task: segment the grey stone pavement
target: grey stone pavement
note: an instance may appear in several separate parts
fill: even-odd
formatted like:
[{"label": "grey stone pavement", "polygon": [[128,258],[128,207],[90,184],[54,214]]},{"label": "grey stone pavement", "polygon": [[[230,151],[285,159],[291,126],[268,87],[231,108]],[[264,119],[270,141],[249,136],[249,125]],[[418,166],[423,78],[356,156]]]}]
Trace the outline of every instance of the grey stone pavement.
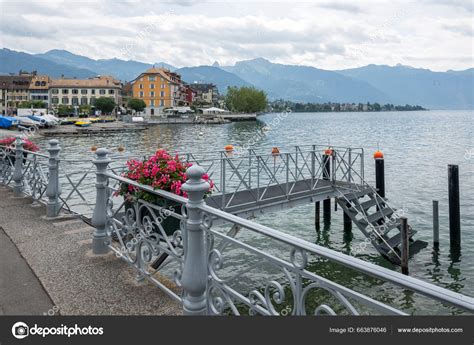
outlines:
[{"label": "grey stone pavement", "polygon": [[[0,315],[41,315],[48,312],[64,315],[181,315],[181,306],[148,281],[139,282],[135,280],[136,272],[128,265],[113,254],[102,256],[96,256],[91,253],[91,242],[93,228],[79,219],[66,218],[51,220],[45,219],[45,209],[43,205],[33,206],[30,198],[14,198],[12,190],[0,185]],[[168,286],[173,285],[162,277],[156,277]]]}]

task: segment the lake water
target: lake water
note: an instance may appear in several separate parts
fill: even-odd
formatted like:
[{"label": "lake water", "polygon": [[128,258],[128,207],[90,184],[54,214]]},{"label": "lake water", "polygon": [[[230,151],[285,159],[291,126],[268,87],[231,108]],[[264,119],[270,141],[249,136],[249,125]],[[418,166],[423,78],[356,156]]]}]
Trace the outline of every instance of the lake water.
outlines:
[{"label": "lake water", "polygon": [[[282,120],[279,126],[274,127],[256,146],[270,150],[274,145],[284,149],[303,144],[326,144],[365,148],[366,178],[370,183],[374,181],[374,165],[372,154],[378,147],[385,153],[386,194],[391,205],[397,208],[405,207],[408,211],[409,224],[418,231],[416,238],[429,242],[429,246],[410,260],[410,275],[463,294],[474,296],[474,115],[472,111],[424,111],[420,112],[340,113],[307,113],[291,114]],[[68,157],[90,157],[90,146],[114,148],[123,145],[130,154],[150,154],[158,148],[165,148],[171,151],[190,152],[221,150],[228,144],[244,146],[255,137],[256,131],[274,118],[278,114],[267,114],[258,117],[257,122],[245,122],[220,125],[167,125],[155,126],[141,132],[129,132],[98,137],[71,137],[59,138],[64,152],[68,152]],[[314,228],[314,205],[307,205],[274,214],[261,216],[255,221],[312,242],[346,253],[351,253],[351,249],[365,239],[357,228],[353,226],[353,236],[344,236],[341,210],[334,212],[330,226],[317,235]],[[459,164],[460,176],[462,249],[460,258],[451,258],[449,250],[447,164]],[[400,292],[385,284],[369,284],[359,275],[314,261],[310,264],[314,271],[330,277],[338,275],[342,283],[381,299],[390,299],[392,294]],[[391,303],[403,307],[405,311],[416,313],[433,313],[433,306],[423,299],[414,299],[404,294]],[[440,222],[440,247],[439,252],[432,249],[432,200],[439,200]],[[362,259],[397,270],[369,246],[367,251],[358,255]]]}]

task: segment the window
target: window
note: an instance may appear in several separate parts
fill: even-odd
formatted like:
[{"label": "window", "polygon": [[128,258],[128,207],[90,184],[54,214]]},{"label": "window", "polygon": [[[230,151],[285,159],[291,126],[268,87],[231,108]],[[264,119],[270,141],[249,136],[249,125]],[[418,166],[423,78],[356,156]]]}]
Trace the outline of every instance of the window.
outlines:
[{"label": "window", "polygon": [[150,92],[150,97],[155,97],[155,92],[153,91]]},{"label": "window", "polygon": [[51,102],[54,104],[58,104],[59,102],[59,98],[57,97],[52,97]]},{"label": "window", "polygon": [[95,89],[91,89],[91,94],[94,95],[95,93]]},{"label": "window", "polygon": [[154,89],[155,88],[155,84],[150,84],[150,89]]},{"label": "window", "polygon": [[77,97],[73,97],[72,100],[72,105],[78,105],[79,103],[79,101]]},{"label": "window", "polygon": [[63,97],[62,100],[62,104],[69,104],[69,99],[67,97]]},{"label": "window", "polygon": [[165,84],[161,84],[161,89],[164,89],[165,88]]},{"label": "window", "polygon": [[106,94],[106,90],[102,89],[100,89],[99,92],[100,95],[105,95]]},{"label": "window", "polygon": [[53,89],[51,90],[52,94],[58,94],[59,92],[59,90],[57,89]]},{"label": "window", "polygon": [[36,81],[35,84],[35,86],[40,86],[40,82],[38,81]]},{"label": "window", "polygon": [[72,94],[78,94],[78,92],[79,94],[78,89],[73,89],[72,92]]},{"label": "window", "polygon": [[95,97],[91,97],[90,100],[90,105],[94,105],[95,103],[95,99],[96,101]]},{"label": "window", "polygon": [[160,106],[164,106],[164,100],[160,100]]},{"label": "window", "polygon": [[161,76],[161,82],[165,81],[164,80],[163,76],[162,78]]},{"label": "window", "polygon": [[144,96],[144,92],[142,91],[139,92],[139,97],[143,98]]},{"label": "window", "polygon": [[81,100],[81,105],[87,105],[87,98],[86,97],[82,97]]},{"label": "window", "polygon": [[150,106],[153,107],[155,106],[154,100],[150,100]]},{"label": "window", "polygon": [[108,90],[109,95],[110,94],[114,94],[114,90],[113,89],[109,89],[111,90]]},{"label": "window", "polygon": [[68,94],[69,92],[69,90],[67,89],[62,89],[62,94]]},{"label": "window", "polygon": [[161,91],[160,94],[161,97],[164,97],[165,96],[165,92],[163,91]]},{"label": "window", "polygon": [[143,84],[139,84],[139,89],[143,89]]},{"label": "window", "polygon": [[43,80],[40,84],[42,85],[40,86],[46,86],[46,82],[44,81]]},{"label": "window", "polygon": [[149,76],[148,79],[150,81],[155,81],[155,76]]},{"label": "window", "polygon": [[81,94],[84,94],[82,95],[87,94],[87,89],[81,89]]}]

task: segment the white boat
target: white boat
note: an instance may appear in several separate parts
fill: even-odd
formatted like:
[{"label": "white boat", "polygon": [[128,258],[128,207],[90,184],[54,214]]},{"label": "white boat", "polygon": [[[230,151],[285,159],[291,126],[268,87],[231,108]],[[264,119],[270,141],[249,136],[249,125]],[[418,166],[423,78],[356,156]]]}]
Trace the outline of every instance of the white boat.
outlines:
[{"label": "white boat", "polygon": [[19,121],[19,122],[21,126],[28,127],[34,127],[38,128],[42,126],[41,122],[35,121],[27,117],[21,116],[18,117],[15,118]]}]

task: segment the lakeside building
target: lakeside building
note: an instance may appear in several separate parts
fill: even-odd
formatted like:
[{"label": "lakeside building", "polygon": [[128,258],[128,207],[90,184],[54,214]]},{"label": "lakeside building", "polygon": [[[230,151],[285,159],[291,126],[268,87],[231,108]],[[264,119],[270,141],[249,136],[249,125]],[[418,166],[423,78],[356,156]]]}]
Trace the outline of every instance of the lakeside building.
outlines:
[{"label": "lakeside building", "polygon": [[29,101],[41,101],[46,103],[46,108],[50,108],[49,95],[49,85],[51,80],[49,76],[45,75],[40,75],[34,74],[31,80],[29,87]]},{"label": "lakeside building", "polygon": [[30,97],[30,93],[29,89],[33,75],[22,71],[17,75],[0,76],[0,113],[3,115],[14,115],[19,104],[23,102],[28,101]]},{"label": "lakeside building", "polygon": [[195,98],[195,102],[199,104],[213,106],[218,106],[219,96],[219,92],[217,86],[213,84],[205,83],[194,83],[189,86],[196,92]]},{"label": "lakeside building", "polygon": [[167,108],[178,106],[182,96],[182,83],[180,75],[164,68],[160,68],[152,67],[141,74],[131,82],[132,86],[132,92],[133,98],[141,99],[145,102],[146,106],[144,111],[146,115],[153,116],[161,116],[165,115],[164,109]]},{"label": "lakeside building", "polygon": [[113,98],[115,102],[118,106],[122,105],[122,83],[110,76],[99,76],[86,79],[67,79],[63,78],[59,79],[52,79],[50,82],[49,91],[50,103],[51,107],[57,107],[60,105],[65,105],[75,107],[86,105],[94,106],[96,99],[100,97],[108,97]]}]

